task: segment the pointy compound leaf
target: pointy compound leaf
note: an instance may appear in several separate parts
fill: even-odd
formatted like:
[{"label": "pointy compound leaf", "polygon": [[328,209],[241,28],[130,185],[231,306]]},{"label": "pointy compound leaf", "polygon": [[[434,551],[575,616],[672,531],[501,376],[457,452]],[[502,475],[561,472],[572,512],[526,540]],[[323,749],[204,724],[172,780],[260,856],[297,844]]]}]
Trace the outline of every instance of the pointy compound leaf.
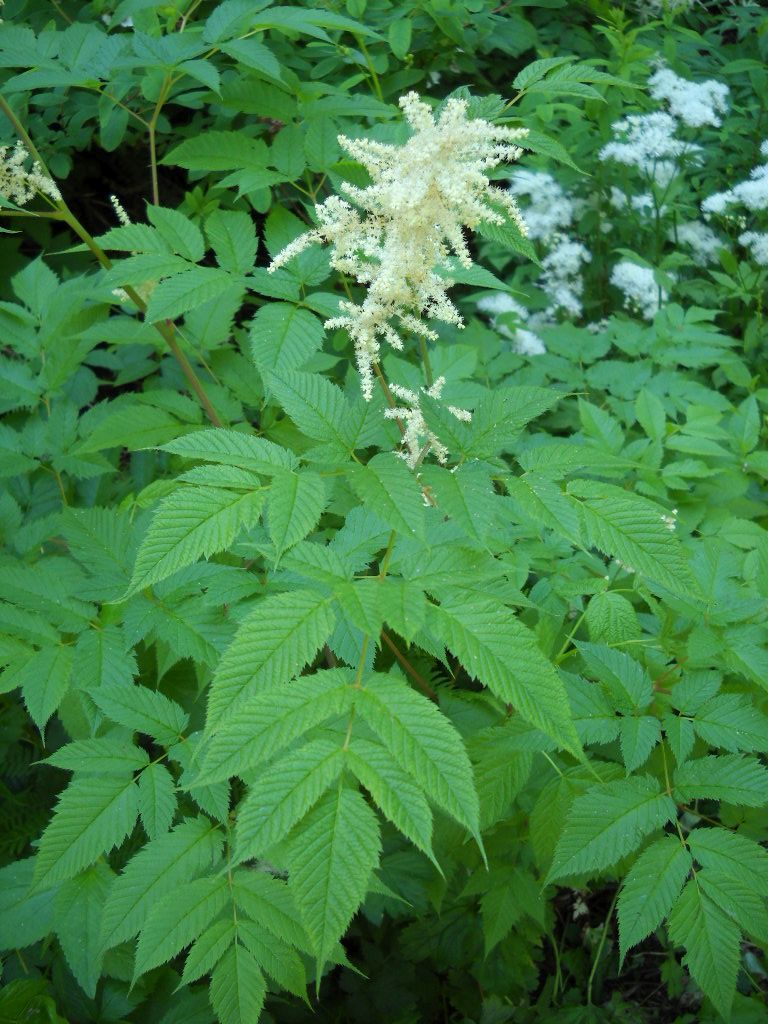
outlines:
[{"label": "pointy compound leaf", "polygon": [[381,846],[378,823],[375,814],[358,792],[340,785],[324,796],[307,817],[298,837],[289,850],[289,885],[313,943],[319,973],[365,897],[371,875],[378,865]]},{"label": "pointy compound leaf", "polygon": [[472,600],[444,604],[430,609],[429,625],[436,635],[460,660],[470,674],[488,686],[490,690],[507,703],[511,703],[525,720],[552,738],[564,748],[578,754],[582,749],[571,718],[565,687],[555,668],[539,648],[535,635],[517,619],[512,611],[492,601]]},{"label": "pointy compound leaf", "polygon": [[338,777],[344,765],[345,755],[339,744],[329,740],[320,739],[310,741],[300,748],[284,756],[258,777],[238,809],[235,854],[238,861],[265,855],[274,844],[281,841],[304,816]]},{"label": "pointy compound leaf", "polygon": [[35,872],[35,888],[46,888],[55,882],[71,878],[123,841],[134,827],[138,811],[138,792],[132,774],[106,777],[79,776],[73,779],[60,797],[54,814],[40,841]]},{"label": "pointy compound leaf", "polygon": [[250,335],[252,356],[258,369],[282,371],[299,369],[322,346],[324,331],[322,322],[308,310],[285,302],[275,302],[261,306],[252,322]]},{"label": "pointy compound leaf", "polygon": [[231,466],[272,476],[279,469],[294,470],[299,462],[292,453],[267,439],[229,429],[218,428],[197,431],[179,436],[161,446],[163,450],[191,459]]},{"label": "pointy compound leaf", "polygon": [[205,232],[215,252],[217,261],[222,269],[238,274],[248,273],[253,267],[257,245],[255,226],[250,216],[246,212],[217,209],[208,216],[205,223]]},{"label": "pointy compound leaf", "polygon": [[406,535],[420,539],[424,538],[424,500],[416,478],[403,461],[391,453],[379,453],[373,457],[365,467],[358,468],[351,478],[352,485],[362,501],[395,530]]},{"label": "pointy compound leaf", "polygon": [[149,299],[145,316],[148,323],[154,323],[164,320],[172,320],[219,296],[231,287],[233,279],[228,272],[219,268],[207,267],[195,267],[161,281],[153,290]]},{"label": "pointy compound leaf", "polygon": [[147,209],[148,218],[157,230],[159,234],[170,246],[173,251],[193,262],[198,262],[203,258],[205,251],[204,239],[201,230],[179,211],[163,207],[150,205]]},{"label": "pointy compound leaf", "polygon": [[168,745],[175,743],[188,724],[188,716],[180,706],[160,692],[140,685],[126,684],[109,684],[94,689],[91,693],[92,699],[105,716],[116,723],[151,736],[161,744]]},{"label": "pointy compound leaf", "polygon": [[238,938],[254,956],[262,970],[280,986],[300,998],[306,999],[306,974],[302,960],[296,952],[273,936],[264,934],[260,922],[256,923],[240,918],[237,925]]},{"label": "pointy compound leaf", "polygon": [[184,427],[178,419],[165,410],[144,404],[135,403],[114,409],[101,418],[77,446],[74,453],[79,456],[115,447],[124,447],[134,450],[163,443],[177,436]]},{"label": "pointy compound leaf", "polygon": [[257,961],[250,950],[236,942],[225,954],[213,970],[210,989],[211,1003],[221,1024],[253,1024],[259,1019],[266,995],[266,985]]},{"label": "pointy compound leaf", "polygon": [[308,590],[296,590],[286,593],[268,596],[256,602],[253,611],[244,618],[232,642],[225,652],[218,666],[210,689],[206,730],[209,735],[227,719],[232,719],[251,696],[288,682],[311,660],[333,630],[335,619],[330,597]]},{"label": "pointy compound leaf", "polygon": [[356,702],[357,711],[375,733],[398,765],[422,787],[426,796],[477,837],[479,833],[479,808],[470,763],[461,738],[450,722],[432,702],[414,692],[404,681],[376,673],[359,693]]},{"label": "pointy compound leaf", "polygon": [[69,687],[74,658],[73,647],[64,645],[56,645],[43,648],[33,654],[16,677],[16,682],[21,688],[23,700],[31,717],[42,734],[48,721],[60,705]]},{"label": "pointy compound leaf", "polygon": [[331,717],[342,714],[350,708],[354,692],[352,687],[353,675],[349,669],[331,669],[301,678],[276,692],[272,689],[253,695],[233,717],[220,723],[205,743],[199,760],[195,783],[208,784],[242,774],[259,764],[267,762],[312,728]]},{"label": "pointy compound leaf", "polygon": [[277,557],[307,536],[316,526],[326,504],[325,488],[323,478],[309,470],[297,473],[281,472],[276,474],[269,492],[267,511],[267,521],[270,537],[275,547]]},{"label": "pointy compound leaf", "polygon": [[761,943],[768,943],[768,919],[764,899],[754,889],[747,878],[734,879],[715,870],[703,868],[696,873],[696,878],[704,893],[708,896],[739,925],[741,929]]},{"label": "pointy compound leaf", "polygon": [[368,791],[381,811],[402,833],[434,862],[435,858],[432,849],[432,814],[421,788],[392,758],[384,746],[355,736],[347,754],[347,766]]},{"label": "pointy compound leaf", "polygon": [[183,884],[166,893],[153,907],[142,927],[136,951],[134,979],[174,957],[185,947],[191,944],[225,906],[230,898],[226,875],[216,876],[207,876]]},{"label": "pointy compound leaf", "polygon": [[46,763],[61,769],[83,774],[110,775],[119,775],[126,777],[127,773],[143,769],[149,762],[149,756],[145,751],[129,742],[105,737],[72,741],[65,745],[46,759]]},{"label": "pointy compound leaf", "polygon": [[568,487],[569,494],[578,498],[588,544],[617,559],[626,567],[643,575],[674,592],[689,596],[693,584],[680,544],[667,527],[662,509],[643,498],[615,486],[594,481],[579,480],[571,482]]},{"label": "pointy compound leaf", "polygon": [[688,838],[689,847],[696,861],[704,867],[717,870],[719,874],[738,880],[748,877],[755,889],[764,897],[768,897],[768,852],[756,842],[748,837],[724,828],[697,828],[691,832]]},{"label": "pointy compound leaf", "polygon": [[287,414],[308,437],[329,443],[341,453],[347,454],[354,446],[355,434],[348,421],[350,409],[340,389],[325,378],[317,374],[305,373],[281,368],[270,373],[265,370],[262,374],[269,388]]},{"label": "pointy compound leaf", "polygon": [[152,908],[162,896],[180,884],[194,878],[213,864],[220,851],[222,839],[220,833],[207,818],[202,817],[185,820],[172,831],[147,844],[131,860],[112,886],[104,912],[101,936],[102,946],[106,950],[138,933]]},{"label": "pointy compound leaf", "polygon": [[731,752],[747,751],[768,752],[768,717],[756,709],[749,697],[739,694],[726,694],[720,693],[713,697],[697,710],[693,722],[693,726],[698,735],[710,745],[721,747]]},{"label": "pointy compound leaf", "polygon": [[661,924],[678,898],[692,866],[692,858],[677,836],[665,835],[658,839],[642,852],[626,877],[617,903],[621,954],[622,962],[629,949],[643,940]]},{"label": "pointy compound leaf", "polygon": [[547,76],[552,70],[577,59],[573,56],[559,56],[539,59],[527,64],[523,70],[519,72],[512,83],[513,88],[520,90],[526,89]]},{"label": "pointy compound leaf", "polygon": [[303,924],[289,886],[283,881],[268,873],[239,868],[233,872],[232,892],[236,907],[280,940],[303,952],[311,952],[311,943]]},{"label": "pointy compound leaf", "polygon": [[643,667],[634,659],[624,652],[613,649],[601,644],[576,642],[577,647],[591,675],[606,685],[617,707],[626,712],[647,708],[653,696],[653,682]]},{"label": "pointy compound leaf", "polygon": [[170,828],[176,809],[176,800],[175,783],[167,768],[157,763],[152,763],[144,769],[139,778],[139,813],[141,821],[149,838],[154,839],[166,833]]},{"label": "pointy compound leaf", "polygon": [[185,487],[177,490],[161,502],[139,550],[133,575],[126,597],[165,579],[177,571],[230,546],[240,529],[251,527],[257,520],[263,503],[263,492],[259,490],[242,493],[208,487]]},{"label": "pointy compound leaf", "polygon": [[205,974],[209,974],[224,954],[234,942],[236,937],[236,922],[231,916],[215,922],[209,927],[205,929],[191,947],[186,959],[182,977],[183,984],[190,984]]},{"label": "pointy compound leaf", "polygon": [[649,776],[638,776],[593,786],[574,800],[562,830],[548,878],[549,881],[569,875],[593,874],[612,866],[624,856],[639,846],[645,836],[675,817],[675,805],[669,796],[661,792],[658,782]]},{"label": "pointy compound leaf", "polygon": [[55,905],[56,932],[69,967],[88,997],[94,998],[101,969],[103,954],[100,944],[100,923],[108,892],[114,876],[110,868],[100,862],[63,884],[56,894]]},{"label": "pointy compound leaf", "polygon": [[756,757],[730,755],[712,755],[687,761],[676,769],[673,781],[676,798],[686,803],[699,799],[719,800],[738,805],[760,807],[768,803],[768,770]]},{"label": "pointy compound leaf", "polygon": [[740,956],[740,931],[737,923],[703,892],[697,881],[694,877],[687,884],[670,914],[668,927],[671,940],[685,949],[684,963],[701,989],[712,1001],[719,1012],[728,1020],[735,992]]},{"label": "pointy compound leaf", "polygon": [[619,736],[622,755],[627,772],[632,772],[645,763],[651,752],[661,738],[661,724],[655,716],[649,715],[628,715],[619,719]]},{"label": "pointy compound leaf", "polygon": [[496,455],[509,449],[527,423],[554,406],[562,398],[562,394],[551,388],[542,388],[531,386],[521,386],[491,390],[479,403],[473,415],[471,427],[471,440],[463,455],[480,459]]}]

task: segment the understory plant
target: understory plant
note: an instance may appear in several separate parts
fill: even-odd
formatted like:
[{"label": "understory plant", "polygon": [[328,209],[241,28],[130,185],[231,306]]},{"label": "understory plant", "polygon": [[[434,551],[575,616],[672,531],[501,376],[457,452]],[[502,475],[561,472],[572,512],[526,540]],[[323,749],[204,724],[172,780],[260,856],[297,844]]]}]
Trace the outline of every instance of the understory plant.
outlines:
[{"label": "understory plant", "polygon": [[200,0],[174,6],[7,0],[0,32],[0,258],[10,270],[0,303],[0,533],[0,752],[4,767],[0,878],[1,1020],[253,1024],[261,1022],[758,1022],[766,1014],[768,735],[768,535],[765,528],[765,143],[763,127],[768,17],[726,5],[658,5],[638,22],[609,5],[367,0],[305,4]]}]

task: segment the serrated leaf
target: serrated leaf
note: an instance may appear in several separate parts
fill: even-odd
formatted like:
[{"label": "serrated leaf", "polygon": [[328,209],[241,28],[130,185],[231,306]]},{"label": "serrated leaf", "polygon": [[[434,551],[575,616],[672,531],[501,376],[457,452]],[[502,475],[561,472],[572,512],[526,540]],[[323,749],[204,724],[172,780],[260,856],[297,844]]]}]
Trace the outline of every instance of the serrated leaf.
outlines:
[{"label": "serrated leaf", "polygon": [[306,933],[290,890],[286,883],[268,873],[239,868],[233,874],[232,892],[237,908],[253,920],[260,922],[263,927],[278,939],[305,953],[311,952],[311,943]]},{"label": "serrated leaf", "polygon": [[280,472],[276,474],[269,492],[267,508],[267,522],[269,534],[275,548],[277,560],[286,551],[308,535],[317,525],[326,503],[325,487],[322,477],[310,471],[305,470],[297,473]]},{"label": "serrated leaf", "polygon": [[149,757],[146,751],[128,742],[105,737],[73,741],[65,745],[46,759],[45,763],[61,769],[84,774],[109,775],[120,775],[125,778],[127,773],[139,770],[149,764]]},{"label": "serrated leaf", "polygon": [[329,740],[320,739],[310,741],[303,746],[280,759],[259,777],[238,809],[235,854],[238,861],[265,855],[272,846],[281,841],[304,816],[338,777],[344,766],[345,755],[339,744]]},{"label": "serrated leaf", "polygon": [[105,951],[139,932],[152,908],[162,896],[178,885],[192,879],[212,865],[221,848],[222,836],[207,818],[200,817],[183,821],[173,831],[150,842],[134,855],[111,889],[104,912],[101,935],[102,945]]},{"label": "serrated leaf", "polygon": [[162,409],[136,403],[115,410],[105,415],[76,447],[74,454],[82,455],[116,447],[124,447],[134,450],[165,442],[178,435],[183,426],[178,419]]},{"label": "serrated leaf", "polygon": [[108,865],[100,862],[62,885],[55,896],[55,929],[69,967],[88,998],[94,998],[101,970],[103,955],[100,943],[100,929],[103,910],[114,875]]},{"label": "serrated leaf", "polygon": [[200,878],[175,887],[172,892],[168,892],[153,906],[142,927],[137,946],[134,969],[134,981],[142,974],[172,959],[185,947],[191,944],[226,905],[229,898],[229,889],[226,874]]},{"label": "serrated leaf", "polygon": [[620,942],[620,953],[622,962],[628,950],[639,943],[659,927],[679,896],[692,865],[692,858],[677,836],[665,835],[655,841],[640,855],[625,879],[617,904]]},{"label": "serrated leaf", "polygon": [[205,221],[205,232],[213,248],[220,267],[235,274],[246,274],[253,268],[257,247],[255,224],[249,215],[244,212],[218,209],[212,212]]},{"label": "serrated leaf", "polygon": [[74,778],[60,797],[53,816],[40,841],[34,879],[36,889],[45,888],[56,882],[71,878],[96,861],[98,857],[122,842],[135,826],[138,810],[138,791],[132,775],[99,777],[81,776]]},{"label": "serrated leaf", "polygon": [[352,486],[362,501],[392,528],[408,536],[422,539],[424,535],[424,500],[415,476],[401,459],[390,453],[379,453],[372,458],[365,467],[360,467],[351,477]]},{"label": "serrated leaf", "polygon": [[716,870],[721,874],[738,880],[749,877],[757,891],[764,897],[768,897],[768,852],[756,842],[748,837],[724,828],[702,828],[694,829],[689,835],[688,840],[689,847],[694,857],[702,866]]},{"label": "serrated leaf", "polygon": [[696,879],[704,893],[709,897],[750,936],[758,942],[763,944],[768,943],[768,916],[764,899],[754,889],[746,878],[734,879],[727,874],[722,874],[715,869],[704,869],[696,872]]},{"label": "serrated leaf", "polygon": [[307,817],[297,839],[288,851],[290,888],[313,942],[319,976],[325,962],[365,897],[371,874],[378,865],[381,846],[377,817],[359,793],[340,785],[336,789],[326,794]]},{"label": "serrated leaf", "polygon": [[711,746],[719,746],[733,753],[741,751],[754,752],[768,752],[768,718],[756,709],[749,697],[739,694],[717,694],[697,710],[693,722],[693,726],[698,735]]},{"label": "serrated leaf", "polygon": [[168,745],[176,742],[188,723],[188,716],[180,706],[161,693],[139,685],[125,684],[107,684],[92,690],[91,697],[98,707],[111,721],[151,736],[161,744]]},{"label": "serrated leaf", "polygon": [[491,457],[509,449],[527,423],[554,406],[564,396],[553,389],[528,386],[497,388],[489,392],[479,403],[474,413],[470,429],[471,439],[463,455],[480,459]]},{"label": "serrated leaf", "polygon": [[431,701],[410,689],[407,684],[394,677],[375,674],[357,696],[356,708],[399,766],[419,784],[429,798],[477,837],[479,833],[479,806],[472,776],[472,768],[460,737],[450,722]]},{"label": "serrated leaf", "polygon": [[251,324],[250,335],[252,355],[258,369],[275,370],[281,374],[285,370],[297,370],[314,354],[321,348],[325,332],[321,321],[308,310],[288,303],[275,302],[261,306]]},{"label": "serrated leaf", "polygon": [[48,721],[60,705],[69,687],[74,658],[73,647],[63,645],[57,645],[43,648],[33,654],[16,676],[15,684],[20,686],[24,702],[30,715],[38,729],[43,732]]},{"label": "serrated leaf", "polygon": [[175,783],[167,768],[157,763],[152,763],[145,768],[139,778],[139,813],[141,821],[149,838],[154,839],[166,833],[170,828],[176,809],[176,798]]},{"label": "serrated leaf", "polygon": [[652,750],[660,740],[661,734],[661,725],[658,719],[652,716],[634,716],[630,715],[621,718],[619,722],[619,734],[622,757],[628,773],[633,771],[645,763]]},{"label": "serrated leaf", "polygon": [[283,408],[300,429],[311,438],[330,443],[341,452],[347,453],[353,449],[354,437],[347,424],[349,408],[341,390],[321,375],[281,369],[265,375],[265,381]]},{"label": "serrated leaf", "polygon": [[565,822],[548,877],[548,882],[568,875],[593,874],[611,866],[638,846],[646,835],[675,817],[675,805],[669,796],[661,792],[658,782],[649,776],[638,776],[594,786],[575,799]]},{"label": "serrated leaf", "polygon": [[262,970],[273,979],[278,985],[297,996],[306,1000],[306,975],[303,962],[297,953],[288,946],[271,935],[265,936],[260,922],[256,923],[240,918],[237,925],[238,938],[254,956]]},{"label": "serrated leaf", "polygon": [[533,633],[517,619],[512,611],[492,601],[473,600],[469,602],[444,603],[430,609],[429,625],[442,642],[460,659],[466,670],[505,702],[511,703],[525,720],[552,738],[565,749],[580,755],[581,746],[570,715],[566,690],[555,668],[542,652]]},{"label": "serrated leaf", "polygon": [[161,281],[153,290],[149,299],[145,316],[148,323],[154,323],[164,320],[172,320],[219,296],[230,288],[233,282],[231,275],[226,271],[218,268],[204,267],[196,267]]},{"label": "serrated leaf", "polygon": [[719,1012],[728,1020],[735,992],[740,956],[740,933],[738,925],[707,896],[703,893],[695,878],[687,883],[669,918],[669,934],[673,942],[684,947],[686,952],[683,962],[701,989],[712,1001]]},{"label": "serrated leaf", "polygon": [[147,216],[163,239],[171,248],[174,252],[195,263],[203,259],[205,248],[202,231],[178,210],[158,206],[148,205],[147,210]]},{"label": "serrated leaf", "polygon": [[181,569],[230,546],[240,530],[252,526],[258,519],[265,496],[260,489],[246,494],[208,487],[191,487],[183,486],[162,501],[137,554],[136,563],[127,596],[161,581]]},{"label": "serrated leaf", "polygon": [[244,618],[232,642],[225,652],[215,672],[209,695],[206,731],[208,736],[225,721],[233,718],[251,696],[289,681],[311,660],[333,630],[336,618],[329,597],[311,590],[295,590],[284,594],[270,595],[256,602],[254,610]]},{"label": "serrated leaf", "polygon": [[605,645],[581,642],[576,641],[576,646],[590,673],[607,687],[617,707],[626,713],[645,709],[651,702],[653,695],[653,682],[642,665],[625,652],[610,648]]},{"label": "serrated leaf", "polygon": [[193,944],[187,956],[182,976],[182,983],[188,984],[211,972],[223,955],[236,940],[236,924],[234,919],[230,917],[214,922],[211,926],[204,930],[200,936]]},{"label": "serrated leaf", "polygon": [[700,799],[719,800],[742,806],[759,807],[768,803],[768,770],[756,757],[730,755],[712,755],[687,761],[676,769],[673,780],[674,789],[677,799],[686,803]]},{"label": "serrated leaf", "polygon": [[178,437],[160,446],[164,450],[177,454],[186,458],[216,463],[270,475],[279,469],[292,470],[297,467],[298,461],[293,454],[286,449],[266,439],[224,428],[216,428],[197,431]]},{"label": "serrated leaf", "polygon": [[212,972],[210,994],[211,1002],[221,1024],[253,1024],[259,1019],[266,995],[266,986],[263,976],[256,960],[252,953],[239,943],[235,943],[224,955]]}]

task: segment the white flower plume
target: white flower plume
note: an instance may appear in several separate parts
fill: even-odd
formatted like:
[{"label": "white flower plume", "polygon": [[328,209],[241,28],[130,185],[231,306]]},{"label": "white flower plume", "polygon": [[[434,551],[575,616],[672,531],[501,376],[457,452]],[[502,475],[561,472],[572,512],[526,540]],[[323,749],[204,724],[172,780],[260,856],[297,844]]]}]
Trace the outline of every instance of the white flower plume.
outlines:
[{"label": "white flower plume", "polygon": [[[384,412],[385,418],[400,421],[403,426],[402,449],[397,453],[411,469],[415,469],[431,449],[440,463],[445,464],[448,457],[448,450],[428,427],[420,407],[420,395],[408,388],[395,384],[390,384],[391,393],[405,403],[405,407],[387,408]],[[420,392],[433,399],[440,400],[446,379],[441,376],[428,388],[421,388]],[[448,412],[461,422],[471,422],[472,415],[470,411],[452,406],[447,406]]]},{"label": "white flower plume", "polygon": [[40,165],[36,160],[29,171],[24,167],[29,157],[29,152],[19,140],[12,149],[7,146],[0,146],[0,194],[10,199],[19,206],[23,206],[38,194],[45,194],[55,201],[61,200],[60,192],[53,180],[44,174]]},{"label": "white flower plume", "polygon": [[503,162],[516,160],[522,152],[514,143],[528,134],[526,129],[496,126],[483,119],[467,119],[467,101],[449,98],[438,116],[413,91],[399,100],[412,136],[401,146],[339,136],[339,142],[346,152],[365,167],[373,182],[364,189],[347,183],[341,187],[347,199],[332,196],[316,207],[318,227],[294,240],[273,261],[268,270],[275,271],[311,244],[331,244],[331,266],[365,286],[368,292],[360,305],[348,300],[340,303],[341,315],[326,322],[326,328],[346,328],[353,340],[363,395],[369,401],[373,391],[374,373],[382,337],[395,349],[403,349],[402,329],[435,341],[437,335],[422,320],[426,318],[463,326],[461,317],[446,293],[452,282],[436,272],[453,254],[464,267],[473,264],[462,229],[476,227],[482,222],[503,224],[511,219],[525,235],[525,225],[515,200],[507,191],[491,185],[486,172]]}]

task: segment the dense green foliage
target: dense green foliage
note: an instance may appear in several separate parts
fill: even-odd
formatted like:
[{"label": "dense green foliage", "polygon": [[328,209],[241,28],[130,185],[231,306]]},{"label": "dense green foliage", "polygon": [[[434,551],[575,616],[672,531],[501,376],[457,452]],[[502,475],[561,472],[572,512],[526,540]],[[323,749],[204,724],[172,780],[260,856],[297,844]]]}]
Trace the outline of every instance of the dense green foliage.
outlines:
[{"label": "dense green foliage", "polygon": [[[467,0],[182,0],[162,6],[148,0],[6,0],[0,32],[0,145],[23,141],[63,196],[2,197],[0,336],[0,662],[1,666],[0,1021],[184,1024],[282,1022],[681,1022],[757,1024],[768,1014],[768,767],[768,566],[765,354],[768,207],[732,195],[703,223],[701,201],[757,179],[768,115],[768,14],[756,4],[665,5]],[[476,263],[442,267],[465,325],[430,322],[439,338],[382,350],[377,391],[364,402],[348,331],[323,325],[365,291],[316,244],[272,274],[269,260],[315,222],[315,204],[368,177],[339,145],[338,134],[402,145],[408,136],[397,100],[411,89],[438,105],[451,96],[468,100],[470,117],[530,129],[519,164],[491,172],[502,187],[520,170],[547,173],[517,191],[531,234],[488,223],[466,236]],[[684,146],[663,176],[603,154],[619,118],[666,109],[647,86],[660,58],[681,78],[728,85],[721,118],[676,124]],[[424,432],[447,447],[444,465],[427,442],[415,466],[399,456],[405,417],[384,416],[401,389],[419,395]],[[650,274],[651,293],[625,300],[615,268],[623,261]],[[551,254],[570,240],[585,247],[564,271]],[[696,221],[710,248],[686,247],[684,226]]]}]

